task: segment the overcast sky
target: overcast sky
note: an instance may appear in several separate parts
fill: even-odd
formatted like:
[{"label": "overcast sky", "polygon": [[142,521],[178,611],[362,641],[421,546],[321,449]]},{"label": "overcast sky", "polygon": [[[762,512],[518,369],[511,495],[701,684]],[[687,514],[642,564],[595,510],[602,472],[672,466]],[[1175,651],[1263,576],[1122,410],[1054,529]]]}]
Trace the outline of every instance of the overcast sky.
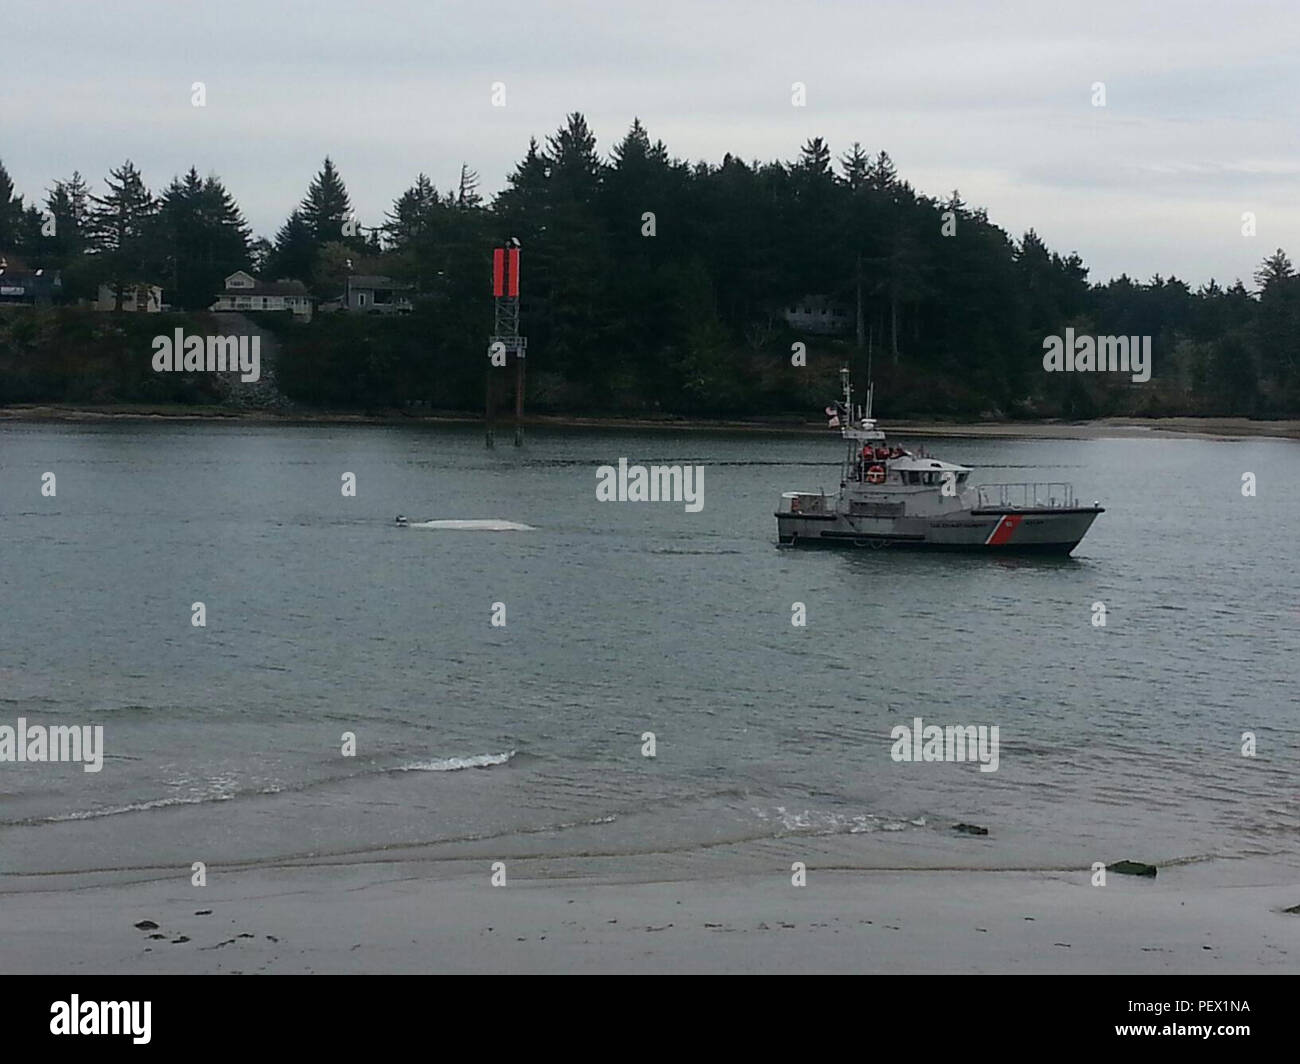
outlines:
[{"label": "overcast sky", "polygon": [[[1016,237],[1033,226],[1054,250],[1080,252],[1095,279],[1175,274],[1193,284],[1249,278],[1260,259],[1279,245],[1300,260],[1300,2],[1209,2],[1205,0],[1035,0],[997,3],[854,0],[821,3],[652,0],[512,2],[222,0],[218,3],[3,0],[0,156],[21,194],[41,201],[51,181],[79,169],[99,192],[108,169],[131,157],[155,191],[192,164],[222,177],[257,234],[272,237],[328,153],[338,163],[362,224],[375,224],[421,169],[442,189],[452,184],[463,160],[480,172],[484,194],[497,191],[534,134],[540,141],[576,109],[585,113],[605,153],[637,115],[674,156],[717,163],[727,150],[748,160],[791,159],[809,136],[823,135],[837,155],[859,139],[872,153],[884,148],[916,189],[936,196],[954,188]],[[807,106],[791,106],[791,83],[807,85]],[[207,107],[190,105],[194,81],[206,83]],[[506,83],[506,107],[491,106],[491,86]],[[1258,235],[1243,237],[1241,215],[1256,214]],[[1106,107],[1092,106],[1094,82],[1105,82]]]}]

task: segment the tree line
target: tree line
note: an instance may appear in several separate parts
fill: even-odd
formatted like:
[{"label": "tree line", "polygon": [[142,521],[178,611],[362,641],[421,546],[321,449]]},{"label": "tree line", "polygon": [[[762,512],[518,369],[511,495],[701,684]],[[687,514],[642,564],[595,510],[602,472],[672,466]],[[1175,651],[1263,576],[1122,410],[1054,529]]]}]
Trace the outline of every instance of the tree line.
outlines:
[{"label": "tree line", "polygon": [[[920,193],[898,174],[888,154],[855,144],[836,157],[822,138],[810,138],[792,161],[748,162],[728,153],[717,163],[678,160],[638,122],[603,156],[582,114],[574,113],[543,144],[534,139],[490,203],[478,193],[478,177],[466,164],[455,187],[440,191],[422,172],[373,226],[355,218],[344,179],[329,157],[272,240],[254,239],[233,197],[218,177],[191,170],[154,195],[129,160],[111,171],[97,195],[79,173],[53,183],[42,208],[24,203],[0,165],[0,246],[32,265],[62,271],[66,299],[93,294],[99,284],[159,283],[174,309],[202,312],[234,269],[304,281],[320,299],[336,295],[348,273],[386,274],[413,286],[416,312],[401,322],[372,318],[276,327],[284,336],[283,386],[304,403],[335,406],[395,405],[418,400],[442,407],[476,407],[492,314],[489,287],[491,248],[514,236],[523,246],[523,331],[529,336],[530,405],[535,409],[726,416],[778,414],[822,406],[842,360],[876,377],[880,414],[1090,417],[1109,413],[1285,416],[1300,411],[1300,277],[1281,248],[1263,260],[1252,281],[1191,287],[1174,276],[1091,283],[1080,256],[1051,251],[1032,229],[1016,239],[955,192],[937,198]],[[1152,336],[1153,380],[1139,386],[1120,374],[1046,374],[1042,368],[1043,339],[1070,327],[1079,335]],[[812,294],[845,309],[840,336],[800,335],[783,313]],[[807,344],[809,366],[791,365],[791,344]]]}]

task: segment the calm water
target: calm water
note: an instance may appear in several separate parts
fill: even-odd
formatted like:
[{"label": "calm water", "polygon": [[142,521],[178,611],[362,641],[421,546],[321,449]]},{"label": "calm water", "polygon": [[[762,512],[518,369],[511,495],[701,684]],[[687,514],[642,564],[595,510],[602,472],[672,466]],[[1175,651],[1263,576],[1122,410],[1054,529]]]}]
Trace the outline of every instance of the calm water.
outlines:
[{"label": "calm water", "polygon": [[[99,775],[72,765],[0,764],[0,873],[169,868],[323,855],[560,858],[595,854],[651,874],[772,865],[802,845],[846,863],[1078,867],[1097,859],[1292,858],[1300,822],[1296,659],[1300,644],[1300,445],[1278,441],[932,441],[937,454],[979,466],[975,480],[1067,480],[1108,507],[1070,561],[778,550],[772,513],[781,490],[836,486],[839,442],[717,434],[533,433],[525,449],[484,450],[479,430],[202,424],[0,427],[0,723],[103,723],[108,757]],[[929,723],[998,724],[1001,767],[893,763],[889,729],[918,715]],[[618,460],[703,464],[705,506],[597,503],[594,468]],[[536,526],[526,533],[397,530],[396,512],[415,518],[501,518]],[[952,836],[957,820],[989,826],[988,840]],[[1241,472],[1258,475],[1258,497],[1240,496]],[[1258,734],[1259,757],[1240,756],[1245,730]],[[341,497],[342,472],[357,473],[358,497]],[[44,471],[57,473],[57,498],[39,495]],[[356,733],[358,756],[340,757],[342,733]],[[644,731],[657,734],[658,757],[640,756]],[[507,627],[489,625],[493,602],[506,603]],[[189,624],[194,601],[206,603],[207,628]],[[793,602],[806,603],[807,628],[790,625]],[[1108,606],[1106,628],[1091,625],[1094,601]]]}]

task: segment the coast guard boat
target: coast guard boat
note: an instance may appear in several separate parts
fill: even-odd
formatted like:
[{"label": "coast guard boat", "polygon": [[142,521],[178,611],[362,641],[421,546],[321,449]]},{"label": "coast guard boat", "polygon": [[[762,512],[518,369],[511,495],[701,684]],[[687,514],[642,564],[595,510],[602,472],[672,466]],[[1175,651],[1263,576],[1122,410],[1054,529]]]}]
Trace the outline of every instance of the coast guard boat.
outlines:
[{"label": "coast guard boat", "polygon": [[1069,483],[968,484],[972,468],[938,460],[922,450],[915,453],[885,445],[885,435],[871,416],[872,389],[868,388],[867,403],[854,412],[848,368],[840,370],[845,399],[826,410],[847,446],[838,493],[784,492],[777,512],[779,543],[792,546],[892,547],[1069,555],[1104,508],[1097,504],[1079,505]]}]

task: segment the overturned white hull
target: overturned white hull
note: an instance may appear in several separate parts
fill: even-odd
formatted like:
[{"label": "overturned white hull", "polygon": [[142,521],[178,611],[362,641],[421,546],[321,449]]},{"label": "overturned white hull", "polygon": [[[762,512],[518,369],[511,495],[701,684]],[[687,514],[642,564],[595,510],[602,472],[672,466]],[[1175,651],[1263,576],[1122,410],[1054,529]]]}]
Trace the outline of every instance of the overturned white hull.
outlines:
[{"label": "overturned white hull", "polygon": [[533,525],[496,519],[475,520],[446,519],[420,522],[405,522],[400,526],[415,529],[478,531],[524,531],[535,530]]}]

